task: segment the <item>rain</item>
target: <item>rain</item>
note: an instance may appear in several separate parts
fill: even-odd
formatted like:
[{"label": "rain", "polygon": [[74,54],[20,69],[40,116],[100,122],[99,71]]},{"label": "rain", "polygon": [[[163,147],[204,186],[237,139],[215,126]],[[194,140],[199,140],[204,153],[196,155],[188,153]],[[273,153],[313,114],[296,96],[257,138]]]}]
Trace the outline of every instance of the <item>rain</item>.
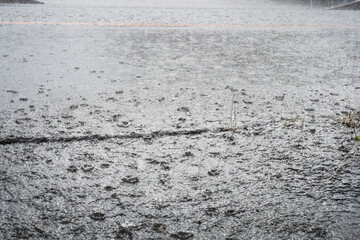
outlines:
[{"label": "rain", "polygon": [[358,239],[360,235],[360,129],[360,34],[359,1],[273,0],[77,0],[0,0],[0,160],[0,239],[223,239]]}]

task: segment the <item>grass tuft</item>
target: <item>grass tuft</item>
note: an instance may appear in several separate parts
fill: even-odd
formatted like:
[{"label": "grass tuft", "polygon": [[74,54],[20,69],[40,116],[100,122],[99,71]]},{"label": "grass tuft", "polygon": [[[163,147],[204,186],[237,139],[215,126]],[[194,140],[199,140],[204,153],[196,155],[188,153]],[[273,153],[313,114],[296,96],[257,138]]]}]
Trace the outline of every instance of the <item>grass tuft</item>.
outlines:
[{"label": "grass tuft", "polygon": [[360,123],[360,113],[348,112],[350,113],[347,113],[339,120],[340,122],[341,123],[347,127],[351,128],[355,128],[359,127]]}]

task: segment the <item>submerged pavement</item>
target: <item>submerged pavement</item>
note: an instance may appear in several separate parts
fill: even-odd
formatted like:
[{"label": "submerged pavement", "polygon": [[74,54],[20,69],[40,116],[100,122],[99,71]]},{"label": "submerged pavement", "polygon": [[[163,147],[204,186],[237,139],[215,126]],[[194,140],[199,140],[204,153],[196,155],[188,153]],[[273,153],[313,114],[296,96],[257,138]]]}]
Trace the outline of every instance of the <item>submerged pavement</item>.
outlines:
[{"label": "submerged pavement", "polygon": [[0,96],[3,103],[0,108],[0,239],[356,239],[360,234],[360,191],[359,150],[349,155],[344,166],[333,179],[329,178],[356,142],[352,129],[341,123],[350,114],[356,124],[360,107],[359,51],[360,23],[355,11],[328,11],[258,2],[254,3],[226,1],[221,6],[215,1],[180,1],[175,4],[167,1],[80,1],[74,2],[53,0],[41,5],[0,5]]}]

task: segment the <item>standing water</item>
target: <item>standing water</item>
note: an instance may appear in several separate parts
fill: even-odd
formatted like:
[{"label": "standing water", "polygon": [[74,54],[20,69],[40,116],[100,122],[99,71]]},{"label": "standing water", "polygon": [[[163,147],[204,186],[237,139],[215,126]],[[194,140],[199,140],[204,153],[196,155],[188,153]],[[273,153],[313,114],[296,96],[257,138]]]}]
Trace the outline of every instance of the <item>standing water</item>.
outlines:
[{"label": "standing water", "polygon": [[[0,4],[0,115],[0,239],[357,239],[360,235],[360,188],[359,149],[347,155],[357,141],[353,133],[359,121],[360,101],[360,20],[358,11],[330,11],[319,8],[264,1],[166,0],[78,1],[44,0],[42,5]],[[329,180],[337,167],[344,163],[343,167]]]}]

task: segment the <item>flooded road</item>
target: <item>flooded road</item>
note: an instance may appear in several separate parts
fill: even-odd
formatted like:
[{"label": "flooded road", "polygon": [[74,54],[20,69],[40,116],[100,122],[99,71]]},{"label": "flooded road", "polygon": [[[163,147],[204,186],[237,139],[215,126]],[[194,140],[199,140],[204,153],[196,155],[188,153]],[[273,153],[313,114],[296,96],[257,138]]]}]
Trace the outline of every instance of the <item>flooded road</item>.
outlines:
[{"label": "flooded road", "polygon": [[158,1],[71,1],[49,0],[43,5],[0,5],[0,182],[0,239],[357,239],[360,234],[360,187],[359,150],[349,155],[343,168],[329,181],[330,177],[356,142],[353,130],[340,122],[350,113],[355,123],[359,120],[360,102],[360,20],[358,11],[329,11],[296,6],[277,5],[269,1],[248,3],[244,1]]}]

